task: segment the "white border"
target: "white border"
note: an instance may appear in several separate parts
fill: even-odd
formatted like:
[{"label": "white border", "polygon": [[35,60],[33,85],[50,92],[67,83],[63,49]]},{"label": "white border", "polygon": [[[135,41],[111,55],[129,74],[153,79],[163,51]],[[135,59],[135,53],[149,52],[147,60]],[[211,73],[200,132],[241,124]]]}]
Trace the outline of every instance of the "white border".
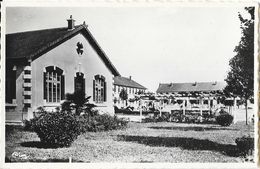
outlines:
[{"label": "white border", "polygon": [[[231,0],[214,0],[202,1],[196,0],[192,1],[186,0],[91,0],[87,1],[81,0],[74,1],[70,0],[51,0],[47,1],[41,0],[9,0],[1,3],[1,17],[2,25],[6,25],[6,20],[5,16],[6,12],[6,7],[17,6],[21,7],[26,6],[31,7],[35,6],[42,7],[80,7],[84,6],[89,7],[155,7],[208,7],[249,6],[255,6],[255,56],[254,77],[255,81],[254,85],[255,107],[254,105],[255,121],[255,163],[4,163],[5,151],[5,123],[4,121],[5,117],[4,98],[5,84],[2,79],[0,94],[1,102],[1,113],[0,117],[1,133],[1,155],[1,163],[0,168],[33,168],[37,167],[44,168],[110,168],[217,168],[215,169],[224,168],[257,168],[258,161],[258,101],[259,103],[258,96],[259,69],[258,58],[258,41],[260,42],[257,35],[259,31],[258,20],[259,16],[258,5],[256,1],[240,0],[241,1]],[[5,26],[1,26],[1,31],[1,77],[5,77]]]}]

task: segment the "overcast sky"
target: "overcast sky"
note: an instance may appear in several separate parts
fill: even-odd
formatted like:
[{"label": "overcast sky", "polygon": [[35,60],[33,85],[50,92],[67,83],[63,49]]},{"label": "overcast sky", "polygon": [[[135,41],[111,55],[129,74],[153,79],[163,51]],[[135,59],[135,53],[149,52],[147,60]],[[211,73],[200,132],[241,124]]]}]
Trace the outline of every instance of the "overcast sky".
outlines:
[{"label": "overcast sky", "polygon": [[213,7],[209,8],[197,7],[133,7],[115,8],[109,7],[61,8],[13,8],[7,8],[6,15],[6,32],[10,33],[33,30],[67,26],[67,20],[71,14],[76,21],[76,24],[82,24],[84,20],[89,25],[89,29],[122,76],[131,76],[135,80],[152,91],[156,91],[159,83],[220,81],[224,81],[229,68],[228,63],[229,59],[234,56],[234,47],[238,44],[241,35],[240,24],[238,17],[238,12],[244,9],[240,7]]}]

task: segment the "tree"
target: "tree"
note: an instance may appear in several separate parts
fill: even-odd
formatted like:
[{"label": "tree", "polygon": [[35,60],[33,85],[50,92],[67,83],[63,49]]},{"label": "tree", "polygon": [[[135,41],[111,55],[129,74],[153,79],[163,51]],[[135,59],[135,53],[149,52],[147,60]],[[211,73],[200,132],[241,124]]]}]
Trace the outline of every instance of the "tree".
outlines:
[{"label": "tree", "polygon": [[[124,101],[126,101],[128,99],[128,95],[126,90],[124,89],[122,89],[119,95],[120,98]],[[127,102],[126,105],[127,107]]]},{"label": "tree", "polygon": [[234,52],[236,52],[236,55],[232,58],[231,58],[229,62],[230,70],[228,73],[227,77],[225,80],[227,83],[227,87],[223,90],[230,96],[236,96],[240,97],[245,105],[246,111],[246,125],[247,123],[247,101],[253,97],[254,90],[253,85],[254,87],[254,11],[254,7],[246,7],[245,10],[250,14],[251,18],[247,19],[245,19],[239,12],[238,16],[241,23],[240,25],[241,31],[241,39],[238,45],[235,47]]},{"label": "tree", "polygon": [[79,90],[81,91],[75,91],[75,92],[71,94],[72,93],[67,93],[66,95],[66,99],[61,105],[61,107],[62,111],[71,112],[75,112],[76,115],[80,115],[82,113],[89,115],[87,116],[91,115],[92,116],[94,112],[92,109],[97,106],[89,102],[89,100],[91,96],[86,97],[86,95],[83,91]]}]

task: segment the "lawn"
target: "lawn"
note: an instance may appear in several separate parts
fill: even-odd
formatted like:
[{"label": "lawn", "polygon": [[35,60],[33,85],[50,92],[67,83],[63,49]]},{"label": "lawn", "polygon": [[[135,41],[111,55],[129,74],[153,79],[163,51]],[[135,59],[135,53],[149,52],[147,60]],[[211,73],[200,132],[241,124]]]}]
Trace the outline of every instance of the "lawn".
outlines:
[{"label": "lawn", "polygon": [[[75,162],[242,162],[241,157],[238,156],[235,139],[244,135],[254,135],[253,129],[253,125],[246,126],[243,121],[225,128],[218,125],[210,124],[186,124],[161,122],[159,123],[129,123],[127,129],[105,132],[90,132],[80,135],[76,141],[69,148],[50,148],[46,145],[42,145],[36,133],[23,131],[22,129],[17,128],[10,130],[6,133],[6,161],[20,161],[43,162],[47,161],[58,162],[67,162],[70,157]],[[28,159],[22,159],[13,155],[14,152],[25,155]]]}]

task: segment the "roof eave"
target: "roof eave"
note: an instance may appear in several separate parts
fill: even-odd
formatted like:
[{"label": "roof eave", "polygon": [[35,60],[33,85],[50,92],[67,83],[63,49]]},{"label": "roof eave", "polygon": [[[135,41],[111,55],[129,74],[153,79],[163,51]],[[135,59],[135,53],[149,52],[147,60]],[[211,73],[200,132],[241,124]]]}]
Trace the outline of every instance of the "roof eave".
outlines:
[{"label": "roof eave", "polygon": [[[30,60],[28,59],[34,60],[46,53],[52,49],[56,47],[69,39],[73,37],[82,31],[88,34],[90,38],[89,40],[94,43],[94,49],[97,50],[98,55],[99,55],[104,62],[105,64],[114,76],[120,76],[120,74],[118,71],[109,59],[105,53],[99,45],[95,39],[87,28],[87,26],[83,24],[84,25],[80,25],[76,28],[72,30],[63,36],[49,43],[38,50],[30,55],[29,56],[17,58],[17,59],[22,60]],[[8,58],[8,60],[11,59],[11,60],[13,59],[17,60],[14,58]],[[83,31],[84,30],[86,31]]]}]

